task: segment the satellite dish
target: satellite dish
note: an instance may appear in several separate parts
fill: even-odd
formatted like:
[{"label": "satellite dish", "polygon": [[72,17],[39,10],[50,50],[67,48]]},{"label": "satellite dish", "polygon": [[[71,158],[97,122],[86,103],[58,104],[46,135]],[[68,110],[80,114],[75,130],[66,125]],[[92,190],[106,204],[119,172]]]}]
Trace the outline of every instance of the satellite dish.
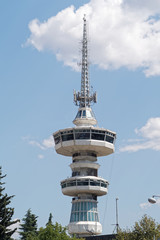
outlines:
[{"label": "satellite dish", "polygon": [[156,203],[156,199],[152,197],[153,198],[148,198],[148,201],[153,204]]}]

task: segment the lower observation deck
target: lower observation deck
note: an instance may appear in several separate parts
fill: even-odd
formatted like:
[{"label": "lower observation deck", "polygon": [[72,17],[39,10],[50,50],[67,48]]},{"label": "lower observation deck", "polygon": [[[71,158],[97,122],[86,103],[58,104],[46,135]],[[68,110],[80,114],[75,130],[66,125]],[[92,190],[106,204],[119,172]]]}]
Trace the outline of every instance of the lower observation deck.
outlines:
[{"label": "lower observation deck", "polygon": [[102,178],[90,176],[83,176],[85,177],[80,176],[78,177],[72,177],[61,181],[62,192],[64,195],[71,196],[77,196],[77,195],[82,193],[85,194],[94,194],[97,196],[102,196],[106,194],[107,194],[108,190],[107,188],[109,184],[107,181]]},{"label": "lower observation deck", "polygon": [[116,137],[115,133],[105,129],[94,127],[88,127],[80,126],[82,127],[69,128],[57,131],[57,132],[53,134],[55,142],[55,146],[56,152],[62,155],[68,156],[72,156],[75,153],[81,151],[89,151],[94,153],[98,156],[105,156],[110,154],[114,152],[114,142]]}]

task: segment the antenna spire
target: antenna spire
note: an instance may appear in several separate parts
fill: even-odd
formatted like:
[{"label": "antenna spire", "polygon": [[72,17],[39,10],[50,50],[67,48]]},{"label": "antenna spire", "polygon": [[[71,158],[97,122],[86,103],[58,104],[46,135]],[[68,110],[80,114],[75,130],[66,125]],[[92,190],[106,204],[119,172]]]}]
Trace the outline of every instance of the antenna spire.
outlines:
[{"label": "antenna spire", "polygon": [[81,72],[81,92],[76,93],[76,90],[74,93],[74,100],[75,104],[80,106],[81,107],[90,107],[90,103],[92,102],[96,103],[97,101],[96,92],[92,94],[90,94],[90,87],[89,78],[89,74],[88,67],[89,69],[88,54],[88,45],[87,30],[87,26],[86,15],[84,15],[83,20],[83,32],[82,49],[82,55]]}]

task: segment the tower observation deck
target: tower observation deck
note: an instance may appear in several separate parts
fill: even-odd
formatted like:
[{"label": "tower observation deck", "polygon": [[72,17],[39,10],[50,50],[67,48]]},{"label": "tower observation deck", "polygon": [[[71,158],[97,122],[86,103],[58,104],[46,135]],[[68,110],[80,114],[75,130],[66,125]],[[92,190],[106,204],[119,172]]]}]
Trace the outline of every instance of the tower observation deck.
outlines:
[{"label": "tower observation deck", "polygon": [[97,157],[106,156],[114,152],[114,144],[116,136],[116,133],[106,129],[97,127],[97,121],[91,107],[91,102],[96,103],[97,101],[96,93],[91,94],[90,89],[88,69],[88,54],[87,23],[84,15],[83,22],[82,58],[81,69],[81,91],[76,93],[74,90],[74,101],[77,106],[79,106],[78,112],[73,122],[75,127],[59,130],[53,134],[55,145],[55,151],[59,154],[72,157],[72,162],[70,165],[72,172],[72,176],[61,181],[62,194],[72,197],[72,206],[70,220],[68,228],[70,234],[75,234],[81,237],[101,234],[102,230],[102,227],[99,221],[99,217],[97,207],[97,197],[107,194],[108,188],[108,181],[98,176],[99,165],[97,162]]}]

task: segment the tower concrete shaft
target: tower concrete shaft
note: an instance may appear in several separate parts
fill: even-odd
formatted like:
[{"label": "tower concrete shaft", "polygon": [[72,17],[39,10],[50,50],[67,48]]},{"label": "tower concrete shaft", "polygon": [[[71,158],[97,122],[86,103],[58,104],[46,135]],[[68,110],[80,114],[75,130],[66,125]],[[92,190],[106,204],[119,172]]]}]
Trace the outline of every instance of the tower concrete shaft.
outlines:
[{"label": "tower concrete shaft", "polygon": [[73,122],[77,126],[64,129],[58,131],[53,134],[55,142],[55,151],[59,154],[72,157],[71,169],[72,173],[71,177],[61,181],[62,194],[72,197],[72,206],[70,220],[68,227],[69,233],[82,237],[90,235],[99,235],[102,231],[102,227],[99,221],[99,218],[97,206],[97,198],[108,193],[108,181],[98,176],[99,165],[97,162],[97,157],[106,156],[114,152],[114,144],[116,136],[116,133],[104,128],[95,127],[97,121],[90,106],[90,102],[96,102],[96,94],[90,95],[89,87],[88,74],[87,45],[86,20],[84,16],[82,51],[82,67],[81,88],[81,92],[74,93],[74,98],[75,102],[79,107],[78,112]]}]

